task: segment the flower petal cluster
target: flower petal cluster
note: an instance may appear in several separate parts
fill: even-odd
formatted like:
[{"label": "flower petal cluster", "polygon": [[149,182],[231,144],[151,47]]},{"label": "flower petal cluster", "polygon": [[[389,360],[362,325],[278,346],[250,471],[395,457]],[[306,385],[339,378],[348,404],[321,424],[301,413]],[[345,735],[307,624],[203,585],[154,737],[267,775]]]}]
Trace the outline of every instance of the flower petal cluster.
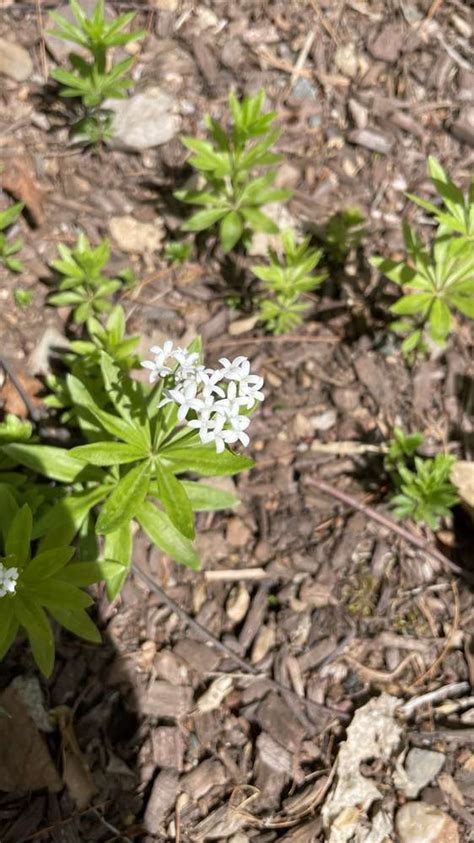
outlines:
[{"label": "flower petal cluster", "polygon": [[19,572],[16,567],[7,568],[0,562],[0,598],[9,593],[11,594],[15,593]]},{"label": "flower petal cluster", "polygon": [[141,365],[150,371],[150,383],[172,375],[173,385],[165,390],[160,406],[174,402],[178,407],[178,420],[198,432],[202,443],[214,443],[218,453],[222,452],[226,445],[240,442],[246,447],[249,443],[249,437],[246,431],[250,423],[250,419],[246,412],[252,410],[257,402],[263,401],[264,397],[262,390],[264,378],[251,373],[249,359],[243,355],[231,360],[223,357],[219,361],[221,368],[215,369],[206,367],[199,362],[199,353],[173,347],[173,342],[167,340],[162,348],[154,346],[150,350],[156,359],[143,361]]}]

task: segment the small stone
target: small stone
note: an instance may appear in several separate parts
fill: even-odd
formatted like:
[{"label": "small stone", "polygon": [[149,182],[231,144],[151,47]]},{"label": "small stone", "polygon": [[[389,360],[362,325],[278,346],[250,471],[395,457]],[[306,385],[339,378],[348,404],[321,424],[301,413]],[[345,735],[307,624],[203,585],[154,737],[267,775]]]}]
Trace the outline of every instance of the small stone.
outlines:
[{"label": "small stone", "polygon": [[152,252],[159,249],[164,236],[164,226],[158,218],[155,223],[145,222],[140,222],[130,215],[126,215],[119,217],[115,217],[110,220],[109,227],[111,233],[118,246],[125,252],[143,254],[148,252]]},{"label": "small stone", "polygon": [[460,460],[455,463],[450,474],[450,479],[457,491],[462,503],[474,519],[474,462]]},{"label": "small stone", "polygon": [[356,409],[360,401],[360,395],[358,390],[344,387],[336,387],[331,394],[333,402],[337,408],[345,412],[350,412]]},{"label": "small stone", "polygon": [[226,614],[233,623],[240,623],[247,613],[250,602],[250,595],[248,590],[243,583],[233,588],[226,603]]},{"label": "small stone", "polygon": [[257,664],[265,657],[275,644],[276,638],[275,628],[272,626],[265,625],[260,627],[259,631],[253,645],[251,656],[251,664]]},{"label": "small stone", "polygon": [[358,129],[364,129],[367,127],[368,119],[368,109],[363,105],[356,100],[351,97],[348,102],[348,108],[352,118],[355,124]]},{"label": "small stone", "polygon": [[451,127],[452,134],[460,141],[474,147],[474,106],[465,106],[461,111],[457,119]]},{"label": "small stone", "polygon": [[33,71],[33,63],[29,54],[24,48],[14,42],[9,41],[0,37],[0,75],[5,75],[19,82],[23,82],[29,78]]},{"label": "small stone", "polygon": [[175,12],[178,8],[180,0],[152,0],[152,6],[156,9],[162,11],[171,12]]},{"label": "small stone", "polygon": [[240,66],[245,59],[245,50],[241,41],[237,38],[231,38],[224,43],[221,54],[221,62],[227,67],[232,70]]},{"label": "small stone", "polygon": [[346,76],[352,79],[356,78],[359,68],[359,60],[356,49],[355,44],[351,42],[338,48],[335,53],[334,59],[336,67]]},{"label": "small stone", "polygon": [[300,100],[309,99],[316,99],[316,89],[312,83],[307,79],[303,77],[299,77],[294,86],[292,93],[293,98]]},{"label": "small stone", "polygon": [[423,788],[434,780],[443,767],[446,759],[444,754],[439,752],[415,747],[408,752],[405,763],[405,771],[407,779],[402,788],[406,796],[411,799],[417,798],[420,792]]},{"label": "small stone", "polygon": [[423,802],[409,802],[399,809],[396,816],[395,827],[398,834],[400,843],[460,843],[460,837],[456,823],[447,813]]},{"label": "small stone", "polygon": [[337,412],[333,409],[328,409],[328,410],[318,415],[311,416],[311,422],[314,430],[317,431],[324,432],[329,430],[336,424],[337,418]]},{"label": "small stone", "polygon": [[298,440],[308,438],[312,438],[314,433],[314,426],[310,418],[309,418],[304,414],[299,412],[295,414],[291,424],[293,436]]},{"label": "small stone", "polygon": [[236,517],[229,519],[226,534],[226,540],[232,547],[239,548],[245,547],[252,535],[250,530],[240,518]]},{"label": "small stone", "polygon": [[381,133],[371,129],[366,128],[364,129],[358,129],[350,131],[347,136],[348,141],[359,146],[361,146],[371,151],[383,154],[387,154],[391,151],[393,144],[391,140]]},{"label": "small stone", "polygon": [[179,127],[179,118],[172,111],[174,104],[172,99],[158,87],[154,87],[123,100],[110,100],[106,102],[107,108],[114,112],[113,129],[114,134],[108,144],[114,148],[136,151],[144,150],[167,143],[177,134]]},{"label": "small stone", "polygon": [[373,58],[390,63],[394,63],[398,58],[402,50],[405,36],[402,26],[396,23],[389,24],[383,28],[375,39],[368,44],[368,49]]}]

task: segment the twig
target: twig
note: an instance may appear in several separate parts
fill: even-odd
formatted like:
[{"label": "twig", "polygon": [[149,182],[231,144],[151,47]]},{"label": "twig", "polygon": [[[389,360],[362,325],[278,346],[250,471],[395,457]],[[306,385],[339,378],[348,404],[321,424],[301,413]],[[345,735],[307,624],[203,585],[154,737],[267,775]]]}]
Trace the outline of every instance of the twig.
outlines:
[{"label": "twig", "polygon": [[451,585],[453,591],[454,601],[454,614],[452,627],[443,648],[431,666],[418,677],[413,684],[414,687],[422,683],[425,678],[432,678],[433,673],[442,662],[449,651],[459,627],[460,610],[459,595],[457,585],[454,581]]},{"label": "twig", "polygon": [[332,26],[323,14],[319,6],[318,0],[309,0],[310,4],[315,12],[318,19],[321,24],[326,30],[337,46],[341,45],[340,44],[340,40],[336,32]]},{"label": "twig", "polygon": [[[330,335],[321,336],[301,335],[273,336],[269,335],[267,336],[253,336],[246,338],[226,338],[226,347],[230,345],[236,346],[249,344],[276,343],[290,343],[294,342],[323,343],[336,344],[340,341],[338,337]],[[218,348],[222,346],[222,341],[214,341],[205,345],[208,348]]]},{"label": "twig", "polygon": [[400,707],[399,712],[405,717],[410,717],[416,709],[424,705],[436,703],[454,696],[460,696],[470,690],[470,684],[466,681],[461,682],[452,683],[414,698],[408,701]]},{"label": "twig", "polygon": [[338,500],[347,506],[363,513],[370,519],[398,535],[406,541],[421,550],[427,555],[439,562],[450,571],[462,577],[468,582],[474,582],[474,574],[464,570],[461,566],[453,562],[440,551],[430,545],[428,541],[418,536],[400,525],[388,516],[382,514],[362,503],[350,495],[337,489],[324,481],[311,478],[307,478],[306,482],[308,486],[316,489]]},{"label": "twig", "polygon": [[194,619],[181,607],[147,574],[136,564],[136,563],[132,563],[132,569],[137,576],[143,580],[147,585],[183,622],[197,633],[199,637],[211,643],[223,654],[234,661],[244,672],[260,678],[264,676],[269,686],[278,692],[288,696],[295,700],[319,711],[323,710],[329,712],[339,719],[347,721],[351,718],[347,714],[333,707],[324,705],[308,699],[303,699],[290,689],[279,682],[265,675],[247,662],[223,643],[207,629]]},{"label": "twig", "polygon": [[44,81],[47,82],[48,76],[48,72],[45,42],[43,21],[41,3],[42,5],[42,0],[35,0],[35,5],[37,24],[39,35],[39,46],[41,67],[43,75]]},{"label": "twig", "polygon": [[433,0],[429,9],[426,16],[425,21],[427,20],[431,20],[436,14],[440,8],[444,1],[445,0]]},{"label": "twig", "polygon": [[0,354],[0,368],[2,368],[12,383],[22,400],[27,410],[29,415],[34,422],[39,421],[39,415],[34,407],[22,385],[16,376],[11,365],[10,364],[3,354]]},{"label": "twig", "polygon": [[314,30],[308,33],[302,48],[295,63],[289,84],[287,89],[285,92],[285,98],[290,94],[296,82],[307,59],[310,50],[315,39],[316,34]]},{"label": "twig", "polygon": [[204,577],[207,582],[219,582],[249,580],[261,580],[274,577],[273,572],[270,576],[263,568],[259,567],[260,568],[242,569],[233,569],[209,570],[204,572]]}]

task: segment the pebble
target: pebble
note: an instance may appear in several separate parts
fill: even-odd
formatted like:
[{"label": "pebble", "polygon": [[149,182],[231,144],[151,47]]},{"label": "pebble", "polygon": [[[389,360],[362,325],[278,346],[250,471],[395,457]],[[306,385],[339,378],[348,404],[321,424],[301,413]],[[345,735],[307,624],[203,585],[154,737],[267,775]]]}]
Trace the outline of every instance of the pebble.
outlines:
[{"label": "pebble", "polygon": [[336,67],[345,75],[353,80],[357,76],[359,69],[359,58],[357,54],[355,43],[351,42],[339,47],[335,53],[334,59]]},{"label": "pebble", "polygon": [[332,408],[318,415],[311,416],[311,422],[314,430],[319,431],[325,431],[329,430],[336,424],[337,416],[337,412]]},{"label": "pebble", "polygon": [[447,813],[423,802],[409,802],[399,809],[396,816],[395,827],[398,834],[400,843],[460,843],[460,837],[456,823]]},{"label": "pebble", "polygon": [[460,460],[452,467],[450,478],[456,488],[462,503],[474,518],[474,462]]},{"label": "pebble", "polygon": [[316,99],[316,90],[313,84],[307,79],[303,77],[299,77],[297,81],[294,86],[292,93],[292,97],[299,100],[310,99]]},{"label": "pebble", "polygon": [[238,548],[246,547],[245,546],[251,537],[251,531],[239,517],[234,517],[229,519],[227,526],[226,537],[227,542],[233,547]]},{"label": "pebble", "polygon": [[408,752],[405,763],[405,771],[407,780],[403,788],[405,795],[409,798],[416,798],[424,787],[434,780],[443,767],[445,762],[445,755],[439,752],[415,747]]},{"label": "pebble", "polygon": [[141,222],[129,215],[114,217],[110,220],[109,225],[110,231],[118,246],[125,252],[142,254],[159,249],[164,236],[164,227],[158,218],[155,222]]},{"label": "pebble", "polygon": [[29,78],[33,71],[33,62],[28,52],[22,47],[14,42],[9,41],[0,37],[0,75],[5,75],[19,82],[23,82]]},{"label": "pebble", "polygon": [[461,111],[456,121],[452,124],[451,131],[456,138],[462,142],[474,147],[474,106],[469,106],[464,107]]},{"label": "pebble", "polygon": [[114,134],[108,144],[113,147],[125,150],[138,151],[147,149],[167,143],[177,134],[180,124],[178,116],[172,112],[174,105],[173,100],[158,87],[152,87],[141,93],[136,94],[125,100],[108,100],[105,106],[114,112],[113,130]]}]

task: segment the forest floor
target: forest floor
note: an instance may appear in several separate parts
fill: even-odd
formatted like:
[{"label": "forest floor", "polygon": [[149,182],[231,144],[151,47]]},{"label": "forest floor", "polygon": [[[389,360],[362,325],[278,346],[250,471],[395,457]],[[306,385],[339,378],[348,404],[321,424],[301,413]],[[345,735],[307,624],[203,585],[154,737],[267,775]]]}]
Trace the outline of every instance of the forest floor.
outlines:
[{"label": "forest floor", "polygon": [[[237,843],[411,840],[392,820],[409,799],[435,808],[422,839],[450,843],[474,839],[474,622],[473,594],[463,575],[455,578],[439,553],[473,573],[472,525],[461,507],[438,534],[407,524],[413,534],[439,551],[435,557],[317,487],[320,480],[381,513],[388,513],[382,448],[396,425],[425,432],[425,455],[446,449],[463,459],[474,458],[472,331],[466,321],[458,326],[445,350],[408,367],[387,324],[395,291],[367,262],[372,254],[402,255],[401,219],[407,215],[429,233],[430,219],[408,201],[404,191],[430,196],[425,159],[433,153],[464,188],[474,165],[473,11],[462,0],[239,0],[154,0],[153,6],[127,3],[150,34],[136,46],[135,93],[158,87],[172,98],[171,140],[142,152],[103,148],[97,155],[69,145],[66,107],[45,85],[45,71],[65,59],[67,48],[47,35],[48,3],[40,21],[34,3],[0,2],[0,36],[28,50],[35,66],[19,80],[1,75],[0,160],[4,168],[1,208],[14,198],[24,200],[28,214],[16,227],[25,241],[22,276],[0,271],[0,348],[36,405],[52,348],[62,343],[68,312],[46,305],[57,243],[73,244],[80,229],[94,242],[110,238],[113,270],[131,266],[140,282],[122,297],[129,333],[141,335],[141,354],[170,336],[182,345],[200,333],[207,362],[244,353],[266,381],[266,400],[252,422],[253,471],[223,483],[242,500],[235,512],[199,515],[197,544],[204,566],[198,574],[173,564],[137,534],[134,560],[183,611],[180,615],[138,577],[131,575],[114,605],[100,597],[97,612],[105,643],[102,649],[62,635],[53,678],[41,685],[45,709],[66,705],[87,770],[65,749],[57,730],[47,735],[50,761],[63,776],[64,786],[24,794],[20,779],[0,796],[1,843],[48,840],[74,843],[227,840]],[[179,135],[202,133],[202,114],[222,115],[229,89],[250,93],[264,87],[282,130],[278,184],[292,189],[287,218],[303,230],[317,232],[335,212],[356,204],[367,219],[363,242],[310,299],[312,306],[298,335],[276,338],[264,334],[252,318],[252,279],[246,264],[220,263],[210,247],[183,268],[168,267],[161,254],[163,243],[176,232],[184,212],[171,194],[189,175]],[[330,828],[323,808],[338,781],[337,754],[355,712],[368,703],[390,707],[390,698],[418,702],[404,711],[396,756],[370,753],[362,758],[364,777],[380,790],[376,808],[361,816],[356,838]],[[1,687],[33,672],[31,657],[21,644],[13,649],[0,670]],[[432,771],[419,787],[403,781],[405,753],[418,749]],[[11,380],[5,379],[0,391],[2,411],[25,413]],[[24,309],[15,303],[15,289],[32,291],[32,303]]]}]

